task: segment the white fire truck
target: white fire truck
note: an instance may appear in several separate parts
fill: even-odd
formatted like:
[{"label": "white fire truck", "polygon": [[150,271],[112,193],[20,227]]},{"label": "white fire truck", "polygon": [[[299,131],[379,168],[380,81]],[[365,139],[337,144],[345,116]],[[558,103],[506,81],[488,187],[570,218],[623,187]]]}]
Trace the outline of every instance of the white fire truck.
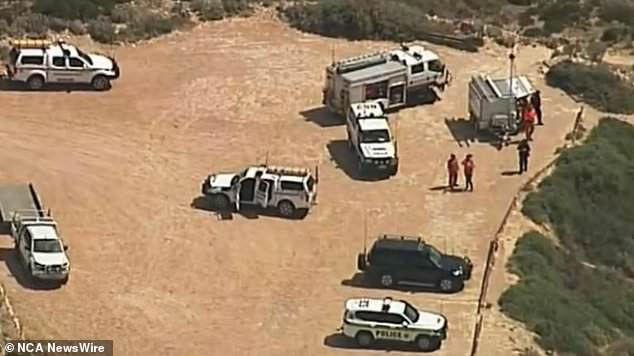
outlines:
[{"label": "white fire truck", "polygon": [[441,91],[452,81],[450,73],[437,54],[419,45],[409,47],[403,45],[400,49],[380,52],[368,55],[345,59],[335,62],[326,68],[325,88],[323,90],[323,103],[331,111],[344,117],[350,104],[372,100],[378,100],[385,110],[402,107],[408,103],[408,96],[424,91],[431,91],[438,87]]}]

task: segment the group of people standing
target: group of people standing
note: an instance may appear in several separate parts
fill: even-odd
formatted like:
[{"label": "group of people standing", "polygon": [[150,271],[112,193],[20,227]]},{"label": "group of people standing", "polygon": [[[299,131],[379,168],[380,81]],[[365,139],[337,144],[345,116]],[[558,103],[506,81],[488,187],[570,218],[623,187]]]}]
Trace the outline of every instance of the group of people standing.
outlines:
[{"label": "group of people standing", "polygon": [[535,122],[537,119],[537,125],[544,125],[542,115],[541,97],[539,89],[528,98],[521,99],[518,104],[518,110],[521,114],[521,126],[522,130],[525,134],[525,138],[517,146],[519,162],[519,174],[522,174],[528,170],[528,159],[530,155],[530,149],[529,141],[532,141],[532,137],[535,129]]},{"label": "group of people standing", "polygon": [[[518,103],[518,112],[521,118],[521,129],[525,135],[525,139],[519,142],[517,147],[519,159],[519,174],[526,172],[528,168],[528,159],[530,155],[531,148],[529,142],[532,138],[535,128],[535,124],[540,125],[544,125],[542,116],[542,112],[540,91],[538,90],[528,98],[520,99]],[[453,191],[458,185],[458,177],[460,169],[460,165],[455,154],[451,154],[447,163],[447,167],[449,179],[448,188]],[[475,167],[472,154],[467,154],[462,163],[465,182],[465,187],[464,191],[473,191],[473,175]]]},{"label": "group of people standing", "polygon": [[[465,179],[465,191],[473,191],[473,176],[475,165],[472,154],[467,154],[464,159],[461,163],[463,167],[463,171]],[[455,190],[458,185],[458,176],[460,169],[458,160],[455,154],[451,154],[449,159],[447,163],[447,167],[449,174],[449,189]]]}]

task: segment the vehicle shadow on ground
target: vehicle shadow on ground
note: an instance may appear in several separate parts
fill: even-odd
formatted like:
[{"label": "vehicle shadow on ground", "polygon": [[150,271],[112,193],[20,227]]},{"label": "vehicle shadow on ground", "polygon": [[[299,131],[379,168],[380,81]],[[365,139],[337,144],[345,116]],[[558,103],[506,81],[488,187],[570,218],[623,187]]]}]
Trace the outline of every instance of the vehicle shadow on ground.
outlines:
[{"label": "vehicle shadow on ground", "polygon": [[[195,209],[214,213],[217,219],[222,221],[229,220],[233,220],[234,215],[239,215],[245,218],[254,220],[263,217],[270,217],[281,218],[275,209],[261,209],[253,207],[242,207],[240,211],[236,211],[235,206],[228,209],[217,209],[212,206],[209,200],[204,196],[198,196],[192,200],[190,207]],[[303,213],[298,213],[293,219],[302,219],[307,215]]]},{"label": "vehicle shadow on ground", "polygon": [[[40,90],[30,90],[25,84],[19,83],[14,82],[6,80],[0,80],[0,91],[27,92],[31,92],[35,93],[40,92],[71,92],[75,91],[84,92],[99,92],[87,84],[48,84]],[[112,88],[110,87],[104,91],[108,91]]]},{"label": "vehicle shadow on ground", "polygon": [[454,139],[459,147],[469,147],[473,144],[478,143],[487,143],[495,147],[500,147],[500,139],[491,133],[483,132],[479,132],[474,128],[473,124],[470,120],[463,118],[457,118],[445,118],[444,121]]},{"label": "vehicle shadow on ground", "polygon": [[394,285],[390,287],[385,287],[381,285],[377,282],[374,282],[365,277],[364,273],[355,273],[351,278],[342,280],[341,285],[350,287],[368,289],[372,289],[389,290],[402,292],[417,293],[426,293],[443,294],[435,289],[428,287],[407,286],[399,285]]},{"label": "vehicle shadow on ground", "polygon": [[324,338],[324,345],[333,348],[356,350],[375,350],[384,351],[413,352],[426,353],[435,351],[437,350],[423,351],[417,349],[415,345],[411,344],[387,341],[375,342],[370,346],[366,347],[362,347],[357,344],[355,340],[347,337],[341,333],[334,333]]},{"label": "vehicle shadow on ground", "polygon": [[327,146],[331,159],[335,163],[337,168],[341,170],[353,180],[364,181],[374,181],[385,180],[389,178],[388,174],[365,174],[363,175],[359,174],[357,166],[357,158],[348,145],[348,141],[344,140],[333,140],[328,143]]},{"label": "vehicle shadow on ground", "polygon": [[500,174],[503,176],[511,176],[520,175],[519,171],[515,170],[506,170],[508,171],[504,171]]},{"label": "vehicle shadow on ground", "polygon": [[341,117],[335,114],[330,112],[327,108],[322,106],[305,110],[299,113],[304,117],[306,121],[312,122],[319,126],[323,128],[339,126],[345,125],[345,120]]},{"label": "vehicle shadow on ground", "polygon": [[17,254],[13,248],[0,248],[0,259],[4,261],[10,273],[23,288],[34,290],[53,290],[61,288],[61,283],[54,281],[35,281],[29,277],[25,268],[20,261]]}]

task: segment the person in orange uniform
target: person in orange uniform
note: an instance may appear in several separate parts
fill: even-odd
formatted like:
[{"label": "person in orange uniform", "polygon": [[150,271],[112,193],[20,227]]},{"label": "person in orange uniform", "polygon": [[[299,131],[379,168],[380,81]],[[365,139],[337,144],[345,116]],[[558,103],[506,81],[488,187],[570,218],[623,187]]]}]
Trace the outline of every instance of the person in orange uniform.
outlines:
[{"label": "person in orange uniform", "polygon": [[458,183],[458,179],[459,165],[456,157],[455,154],[451,154],[449,159],[447,162],[447,166],[449,179],[449,183],[448,187],[452,190],[456,187]]},{"label": "person in orange uniform", "polygon": [[475,164],[472,158],[472,154],[467,154],[465,158],[462,162],[463,167],[464,171],[465,181],[465,191],[473,191],[473,184],[472,179],[475,166]]},{"label": "person in orange uniform", "polygon": [[534,107],[529,103],[528,103],[525,108],[523,112],[523,122],[526,138],[527,140],[532,141],[532,136],[535,128],[535,124],[536,114]]}]

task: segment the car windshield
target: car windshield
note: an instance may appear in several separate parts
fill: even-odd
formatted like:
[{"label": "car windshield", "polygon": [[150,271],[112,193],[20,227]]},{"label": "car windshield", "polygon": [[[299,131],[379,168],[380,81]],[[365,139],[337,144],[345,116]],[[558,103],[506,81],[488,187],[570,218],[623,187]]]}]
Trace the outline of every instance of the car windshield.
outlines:
[{"label": "car windshield", "polygon": [[419,317],[420,316],[418,312],[413,306],[408,303],[405,302],[405,308],[404,312],[407,317],[412,323],[416,323],[418,321]]},{"label": "car windshield", "polygon": [[61,243],[60,245],[59,240],[51,239],[43,239],[39,240],[34,240],[34,252],[43,253],[57,253],[62,252]]},{"label": "car windshield", "polygon": [[362,132],[361,143],[384,143],[390,141],[390,136],[388,130],[381,129],[379,130],[370,130]]},{"label": "car windshield", "polygon": [[440,60],[433,60],[428,63],[429,70],[433,72],[443,72],[444,70],[444,66]]},{"label": "car windshield", "polygon": [[442,254],[436,249],[432,246],[428,245],[429,257],[432,262],[433,263],[437,266],[440,267],[441,265]]},{"label": "car windshield", "polygon": [[77,50],[78,55],[91,65],[93,64],[92,59],[85,53],[78,49]]}]

